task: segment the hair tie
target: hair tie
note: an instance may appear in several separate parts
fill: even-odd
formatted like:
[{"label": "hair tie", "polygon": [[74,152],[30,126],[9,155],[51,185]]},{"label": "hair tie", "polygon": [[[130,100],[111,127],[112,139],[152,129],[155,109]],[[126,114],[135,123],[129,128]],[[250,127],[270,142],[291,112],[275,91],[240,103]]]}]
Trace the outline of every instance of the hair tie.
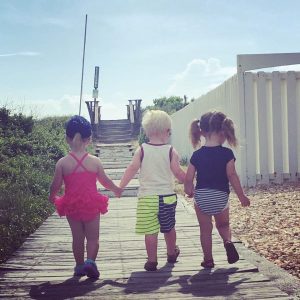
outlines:
[{"label": "hair tie", "polygon": [[73,139],[76,133],[80,133],[81,137],[83,138],[87,138],[91,136],[92,132],[92,128],[90,122],[83,117],[81,116],[76,115],[72,117],[71,117],[69,121],[67,122],[66,127],[66,135],[71,138]]}]

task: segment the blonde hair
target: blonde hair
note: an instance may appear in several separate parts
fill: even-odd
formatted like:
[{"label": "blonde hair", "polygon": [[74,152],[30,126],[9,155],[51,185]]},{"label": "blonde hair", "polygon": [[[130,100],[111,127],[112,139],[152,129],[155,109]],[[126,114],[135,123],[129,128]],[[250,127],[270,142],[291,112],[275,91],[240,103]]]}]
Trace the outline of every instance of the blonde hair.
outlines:
[{"label": "blonde hair", "polygon": [[147,137],[149,138],[150,136],[163,134],[162,133],[167,129],[171,129],[172,123],[170,116],[165,112],[160,110],[147,110],[142,120],[142,126],[144,130]]}]

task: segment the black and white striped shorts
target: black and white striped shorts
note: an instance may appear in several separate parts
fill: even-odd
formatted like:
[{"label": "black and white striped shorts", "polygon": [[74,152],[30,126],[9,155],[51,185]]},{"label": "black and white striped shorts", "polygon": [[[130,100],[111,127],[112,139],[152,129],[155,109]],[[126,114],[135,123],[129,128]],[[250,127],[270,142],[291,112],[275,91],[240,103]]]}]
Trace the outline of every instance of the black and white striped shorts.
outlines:
[{"label": "black and white striped shorts", "polygon": [[206,214],[213,215],[217,214],[221,212],[228,207],[228,202],[229,196],[227,192],[217,190],[213,189],[196,189],[195,191],[194,198],[197,205],[202,212]]},{"label": "black and white striped shorts", "polygon": [[171,194],[169,195],[160,195],[159,198],[159,211],[158,216],[160,227],[160,232],[163,233],[167,233],[171,231],[174,227],[176,222],[175,217],[176,208],[177,204],[177,195],[175,194]]}]

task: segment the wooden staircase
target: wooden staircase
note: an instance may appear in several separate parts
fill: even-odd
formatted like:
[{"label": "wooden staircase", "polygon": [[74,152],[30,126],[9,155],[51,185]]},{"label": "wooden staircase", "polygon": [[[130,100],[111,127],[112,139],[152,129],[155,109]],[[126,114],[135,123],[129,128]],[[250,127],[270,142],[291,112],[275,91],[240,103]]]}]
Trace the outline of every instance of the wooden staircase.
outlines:
[{"label": "wooden staircase", "polygon": [[[106,174],[118,185],[120,180],[123,175],[126,168],[131,161],[133,155],[135,151],[135,147],[130,143],[108,144],[95,143],[95,155],[99,157],[101,161]],[[131,181],[128,186],[124,190],[122,196],[133,197],[137,196],[137,190],[139,186],[138,179],[138,174]],[[101,193],[109,196],[110,197],[114,197],[114,194],[110,191],[106,189],[98,183]]]},{"label": "wooden staircase", "polygon": [[98,126],[97,141],[101,143],[111,144],[116,143],[126,143],[130,142],[133,138],[132,133],[132,126],[129,120],[125,119],[121,119],[119,120],[102,120],[100,121]]}]

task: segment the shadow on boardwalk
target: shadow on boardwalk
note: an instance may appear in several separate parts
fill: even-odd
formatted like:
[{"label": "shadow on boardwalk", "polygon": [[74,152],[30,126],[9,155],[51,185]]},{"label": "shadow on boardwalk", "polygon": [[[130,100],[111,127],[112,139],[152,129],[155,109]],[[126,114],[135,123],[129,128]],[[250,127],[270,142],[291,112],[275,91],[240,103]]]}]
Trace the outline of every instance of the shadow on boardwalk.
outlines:
[{"label": "shadow on boardwalk", "polygon": [[38,285],[33,285],[30,290],[29,295],[32,299],[45,299],[45,298],[58,300],[69,299],[76,297],[83,296],[95,290],[100,289],[104,286],[109,283],[109,280],[105,280],[101,282],[89,279],[85,279],[84,281],[80,281],[80,278],[76,277],[72,277],[62,282],[57,284],[53,284],[49,281]]},{"label": "shadow on boardwalk", "polygon": [[[233,294],[238,290],[238,286],[245,281],[246,281],[250,278],[243,278],[238,280],[234,282],[229,282],[230,275],[236,273],[237,268],[230,268],[228,269],[218,269],[215,271],[207,274],[205,270],[201,270],[196,274],[190,277],[188,276],[181,276],[179,283],[182,288],[178,291],[184,294],[191,294],[198,297],[209,297],[220,296],[225,297],[229,296]],[[216,285],[217,282],[218,289],[214,289],[213,285]]]},{"label": "shadow on boardwalk", "polygon": [[136,197],[110,199],[109,214],[101,218],[100,250],[97,262],[100,269],[100,279],[96,281],[85,278],[69,278],[73,273],[74,261],[71,249],[71,240],[70,230],[66,220],[54,214],[39,228],[7,262],[0,267],[0,299],[82,299],[86,300],[93,299],[135,299],[139,300],[148,299],[240,299],[292,299],[276,287],[272,281],[259,273],[257,268],[250,263],[243,257],[234,265],[228,265],[223,245],[218,236],[214,232],[213,241],[214,256],[216,267],[210,270],[201,268],[200,263],[202,255],[200,250],[199,229],[195,215],[186,208],[184,202],[179,198],[176,220],[177,237],[181,252],[177,264],[166,264],[166,250],[163,235],[159,234],[158,259],[158,272],[147,272],[142,269],[147,258],[144,246],[144,237],[134,234]]},{"label": "shadow on boardwalk", "polygon": [[[102,288],[106,285],[121,288],[119,293],[128,295],[133,294],[148,294],[156,291],[163,287],[167,287],[173,285],[179,286],[178,293],[200,297],[229,296],[235,293],[239,284],[248,279],[244,278],[232,283],[228,283],[229,275],[236,272],[238,268],[232,268],[228,270],[218,269],[216,271],[208,273],[207,270],[203,270],[193,276],[183,275],[176,279],[172,279],[172,274],[173,264],[166,264],[156,272],[148,273],[145,278],[146,271],[133,272],[125,284],[114,280],[105,280],[101,282],[89,279],[80,281],[80,278],[72,277],[58,284],[54,284],[47,282],[37,285],[32,285],[29,293],[30,299],[50,299],[54,297],[58,300],[80,297]],[[218,289],[211,288],[211,283],[218,283]]]},{"label": "shadow on boardwalk", "polygon": [[[123,288],[125,294],[145,294],[157,291],[158,290],[163,287],[167,287],[173,285],[179,286],[178,293],[200,297],[229,296],[235,293],[238,285],[247,280],[248,279],[244,278],[232,283],[228,282],[230,274],[234,274],[237,270],[237,268],[223,269],[219,269],[214,272],[207,273],[207,270],[202,270],[193,276],[185,275],[180,276],[176,279],[172,279],[172,269],[174,265],[167,264],[157,271],[162,272],[161,276],[157,277],[157,273],[151,273],[148,278],[144,279],[145,272],[133,272],[131,276],[125,284],[114,281],[109,284]],[[212,285],[216,283],[218,281],[218,289],[214,289]]]},{"label": "shadow on boardwalk", "polygon": [[[164,286],[168,286],[178,282],[175,280],[168,281],[172,276],[172,270],[175,264],[166,264],[161,268],[157,270],[159,271],[153,272],[147,272],[147,277],[145,277],[146,271],[140,271],[132,272],[131,275],[126,283],[121,283],[117,281],[111,281],[111,285],[123,288],[125,294],[129,294],[150,293],[155,291],[159,289]],[[159,274],[159,276],[156,275]]]}]

